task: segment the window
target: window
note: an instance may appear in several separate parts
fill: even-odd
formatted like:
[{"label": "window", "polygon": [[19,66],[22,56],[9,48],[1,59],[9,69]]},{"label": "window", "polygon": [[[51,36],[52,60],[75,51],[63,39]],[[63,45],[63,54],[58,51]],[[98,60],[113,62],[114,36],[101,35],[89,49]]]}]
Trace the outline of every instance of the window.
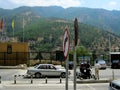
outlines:
[{"label": "window", "polygon": [[49,69],[55,69],[55,67],[50,65],[49,64]]},{"label": "window", "polygon": [[47,69],[47,66],[45,65],[41,65],[37,68],[40,69]]},{"label": "window", "polygon": [[12,45],[8,44],[7,47],[7,53],[10,54],[12,53]]},{"label": "window", "polygon": [[111,87],[116,90],[116,89],[119,90],[120,90],[120,86],[117,85],[112,83],[113,84],[110,84]]}]

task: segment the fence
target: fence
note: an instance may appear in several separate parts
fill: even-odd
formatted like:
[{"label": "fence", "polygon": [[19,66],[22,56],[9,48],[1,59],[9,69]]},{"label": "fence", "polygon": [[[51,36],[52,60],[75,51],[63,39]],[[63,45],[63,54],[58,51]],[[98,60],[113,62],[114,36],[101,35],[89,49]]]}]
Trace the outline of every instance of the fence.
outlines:
[{"label": "fence", "polygon": [[57,54],[55,53],[57,52],[14,52],[10,53],[6,52],[0,52],[0,65],[5,65],[3,66],[7,65],[5,66],[10,65],[11,66],[15,65],[24,64],[31,65],[31,62],[33,62],[33,64],[40,63],[42,63],[43,59],[45,64],[47,61],[48,63],[52,63],[54,61],[60,61],[62,63],[63,60],[61,60],[59,59]]}]

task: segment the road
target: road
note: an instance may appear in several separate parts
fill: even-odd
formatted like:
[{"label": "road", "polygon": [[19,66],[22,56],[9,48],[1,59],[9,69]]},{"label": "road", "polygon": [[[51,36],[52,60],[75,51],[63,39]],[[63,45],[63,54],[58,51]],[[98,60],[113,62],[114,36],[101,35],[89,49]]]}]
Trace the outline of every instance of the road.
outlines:
[{"label": "road", "polygon": [[15,74],[16,75],[24,75],[26,72],[26,70],[18,69],[0,69],[0,76],[1,76],[3,81],[9,81],[13,80]]},{"label": "road", "polygon": [[[17,85],[12,84],[8,85],[2,85],[4,84],[0,85],[0,90],[65,90],[65,85],[63,84],[56,84],[58,85],[54,84],[26,84],[28,85],[24,84],[19,84],[21,85],[17,84]],[[77,86],[77,90],[108,90],[108,84],[104,83],[100,84],[78,84]],[[73,86],[74,85],[70,84],[68,90],[73,90]]]},{"label": "road", "polygon": [[[0,69],[0,74],[2,78],[2,83],[0,85],[0,90],[17,90],[15,89],[20,90],[50,90],[48,89],[55,90],[65,90],[65,78],[62,79],[62,83],[60,83],[60,78],[48,78],[47,83],[46,82],[45,78],[43,78],[37,79],[33,78],[33,84],[31,84],[31,80],[30,78],[26,78],[18,77],[16,82],[18,83],[16,84],[14,84],[14,75],[24,75],[26,72],[26,70],[16,69]],[[77,84],[77,90],[108,90],[109,83],[93,83],[91,84]],[[119,79],[120,77],[119,72],[120,74],[120,70],[118,69],[112,70],[109,68],[105,70],[100,70],[100,79],[106,79],[104,78],[108,79],[112,78],[113,75],[112,75],[114,71],[114,75],[116,79]],[[68,83],[69,90],[73,90],[73,70],[71,70],[71,75],[69,79],[69,85]],[[93,72],[94,74],[94,70],[93,68]]]}]

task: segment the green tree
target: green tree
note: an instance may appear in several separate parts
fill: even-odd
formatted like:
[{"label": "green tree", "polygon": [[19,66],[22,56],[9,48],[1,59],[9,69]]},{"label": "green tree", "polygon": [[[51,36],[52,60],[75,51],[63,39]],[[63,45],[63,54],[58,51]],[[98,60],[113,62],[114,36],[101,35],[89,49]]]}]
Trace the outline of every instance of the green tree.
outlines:
[{"label": "green tree", "polygon": [[78,46],[77,45],[76,50],[77,57],[82,56],[89,56],[90,53],[89,52],[84,46]]},{"label": "green tree", "polygon": [[[83,46],[77,46],[76,48],[76,52],[77,58],[83,56],[89,56],[90,54],[90,52]],[[73,59],[73,50],[70,50],[69,55],[69,60],[72,61]]]}]

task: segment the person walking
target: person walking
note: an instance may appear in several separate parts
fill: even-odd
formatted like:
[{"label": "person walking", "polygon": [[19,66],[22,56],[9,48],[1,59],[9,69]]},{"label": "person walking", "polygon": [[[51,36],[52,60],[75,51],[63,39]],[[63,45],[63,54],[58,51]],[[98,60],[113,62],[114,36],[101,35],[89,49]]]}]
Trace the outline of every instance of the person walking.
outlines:
[{"label": "person walking", "polygon": [[95,66],[95,76],[98,81],[99,79],[99,73],[100,63],[99,65],[98,61],[96,61]]}]

